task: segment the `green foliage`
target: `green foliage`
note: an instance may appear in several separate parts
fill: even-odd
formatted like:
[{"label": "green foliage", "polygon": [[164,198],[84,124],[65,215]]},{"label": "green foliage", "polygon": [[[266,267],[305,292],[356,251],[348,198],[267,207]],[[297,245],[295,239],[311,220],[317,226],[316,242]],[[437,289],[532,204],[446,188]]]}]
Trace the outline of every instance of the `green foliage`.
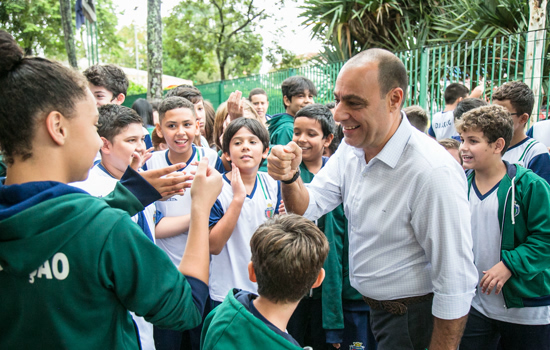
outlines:
[{"label": "green foliage", "polygon": [[55,55],[62,51],[65,55],[65,50],[59,5],[59,1],[37,0],[10,0],[8,1],[0,1],[0,27],[6,30],[13,35],[16,40],[25,51],[29,55],[43,54],[47,56]]},{"label": "green foliage", "polygon": [[271,65],[273,70],[279,70],[300,67],[306,65],[310,61],[305,57],[297,55],[281,46],[278,42],[272,42],[273,47],[268,48],[268,54],[266,55],[266,59]]},{"label": "green foliage", "polygon": [[304,11],[301,15],[304,19],[303,25],[311,27],[314,36],[325,40],[325,50],[320,54],[322,61],[331,62],[338,60],[345,60],[362,50],[372,47],[380,47],[395,51],[414,49],[424,45],[445,42],[453,43],[462,40],[482,39],[524,31],[528,29],[529,6],[528,1],[522,0],[361,0],[354,1],[345,0],[305,0]]},{"label": "green foliage", "polygon": [[201,83],[218,79],[224,79],[258,72],[261,64],[262,56],[262,39],[260,35],[255,33],[258,21],[266,17],[263,11],[259,11],[254,5],[253,0],[212,0],[206,1],[182,0],[180,4],[173,8],[171,15],[164,19],[163,51],[164,57],[164,73],[192,80]]},{"label": "green foliage", "polygon": [[142,85],[135,83],[134,82],[130,80],[129,83],[129,87],[127,91],[127,96],[129,96],[147,93],[147,88]]},{"label": "green foliage", "polygon": [[[46,57],[61,60],[67,60],[59,3],[57,0],[5,0],[0,2],[0,28],[7,30],[17,41],[28,55],[42,55]],[[117,24],[116,10],[112,0],[96,0],[96,6],[100,56],[103,61],[110,62],[121,57],[123,51],[119,47],[120,38],[116,35],[115,28]],[[82,42],[85,38],[83,29],[81,33],[81,40],[76,42],[77,58],[82,58],[85,54]],[[73,13],[73,26],[74,24],[74,11]]]}]

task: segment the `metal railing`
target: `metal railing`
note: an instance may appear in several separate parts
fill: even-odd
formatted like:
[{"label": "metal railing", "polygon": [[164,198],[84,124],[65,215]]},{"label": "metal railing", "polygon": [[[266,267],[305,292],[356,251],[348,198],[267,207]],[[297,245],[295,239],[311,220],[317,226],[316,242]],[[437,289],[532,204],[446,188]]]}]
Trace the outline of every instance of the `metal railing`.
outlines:
[{"label": "metal railing", "polygon": [[[491,101],[494,88],[508,81],[520,80],[525,82],[535,91],[536,99],[532,122],[548,117],[547,105],[550,100],[549,85],[548,42],[546,29],[491,38],[428,46],[394,53],[402,60],[409,74],[409,86],[405,105],[420,105],[432,114],[444,108],[444,91],[449,84],[457,82],[465,85],[471,90],[480,84],[484,85],[483,98]],[[270,104],[268,114],[274,114],[284,112],[280,86],[285,79],[294,75],[302,75],[313,81],[319,91],[315,101],[321,103],[326,103],[333,100],[333,91],[337,75],[345,62],[339,62],[324,65],[312,65],[205,84],[197,86],[205,99],[209,100],[216,107],[226,100],[231,92],[240,89],[245,97],[254,88],[261,87],[267,92]]]}]

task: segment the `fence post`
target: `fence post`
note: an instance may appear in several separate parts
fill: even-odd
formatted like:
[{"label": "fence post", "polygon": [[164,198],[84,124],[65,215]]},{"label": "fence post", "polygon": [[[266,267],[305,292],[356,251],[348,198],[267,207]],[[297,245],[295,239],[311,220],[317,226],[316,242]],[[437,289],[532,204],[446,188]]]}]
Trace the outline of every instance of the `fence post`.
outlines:
[{"label": "fence post", "polygon": [[219,104],[223,103],[225,101],[224,98],[224,82],[222,79],[219,83],[218,87],[219,97]]},{"label": "fence post", "polygon": [[[531,114],[531,117],[528,124],[529,125],[538,120],[539,111],[540,109],[539,102],[540,100],[544,51],[544,46],[546,33],[545,28],[547,0],[531,0],[529,3],[530,8],[529,29],[527,37],[527,47],[525,55],[525,62],[524,69],[525,83],[531,87],[535,98],[534,109]],[[536,114],[537,120],[533,119]]]},{"label": "fence post", "polygon": [[427,108],[427,99],[428,89],[427,85],[428,77],[429,49],[424,47],[420,49],[421,54],[420,71],[420,86],[419,90],[420,94],[419,99],[419,103],[422,108],[425,109]]}]

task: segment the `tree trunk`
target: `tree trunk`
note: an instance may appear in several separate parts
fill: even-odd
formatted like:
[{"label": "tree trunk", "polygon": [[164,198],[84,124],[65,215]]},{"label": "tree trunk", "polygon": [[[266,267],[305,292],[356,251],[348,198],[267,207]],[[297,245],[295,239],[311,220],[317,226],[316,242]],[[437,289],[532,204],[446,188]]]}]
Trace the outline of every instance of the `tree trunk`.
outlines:
[{"label": "tree trunk", "polygon": [[71,0],[60,0],[60,11],[61,15],[64,34],[66,52],[67,52],[69,64],[74,68],[78,69],[76,54],[76,50],[74,37],[72,23],[72,17]]},{"label": "tree trunk", "polygon": [[148,0],[147,36],[148,75],[148,87],[147,98],[162,98],[162,75],[163,71],[162,62],[162,32],[161,9],[161,0]]}]

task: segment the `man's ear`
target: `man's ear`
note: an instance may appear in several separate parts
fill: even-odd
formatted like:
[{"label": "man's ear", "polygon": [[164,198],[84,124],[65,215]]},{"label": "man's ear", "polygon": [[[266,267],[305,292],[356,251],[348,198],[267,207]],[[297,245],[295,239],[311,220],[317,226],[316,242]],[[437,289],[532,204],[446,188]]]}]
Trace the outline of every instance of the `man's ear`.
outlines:
[{"label": "man's ear", "polygon": [[102,145],[100,149],[102,154],[109,154],[112,147],[112,143],[104,137],[100,137],[102,141]]},{"label": "man's ear", "polygon": [[122,105],[122,104],[125,100],[125,95],[122,93],[121,93],[114,99],[113,103],[118,105]]},{"label": "man's ear", "polygon": [[283,96],[283,100],[285,108],[289,107],[291,103],[291,98],[290,100],[287,96]]},{"label": "man's ear", "polygon": [[325,139],[325,141],[323,145],[324,148],[328,148],[332,142],[334,138],[334,134],[329,134]]},{"label": "man's ear", "polygon": [[249,262],[248,266],[249,280],[252,282],[256,283],[257,281],[257,280],[253,264],[252,262]]},{"label": "man's ear", "polygon": [[325,277],[325,272],[324,268],[321,268],[321,269],[314,284],[313,284],[311,288],[315,288],[319,287],[322,283]]},{"label": "man's ear", "polygon": [[47,131],[51,138],[53,142],[60,146],[64,144],[67,137],[67,130],[65,125],[67,120],[60,112],[56,111],[52,111],[45,117],[46,127]]},{"label": "man's ear", "polygon": [[389,102],[389,106],[390,112],[394,112],[396,110],[400,110],[401,108],[404,96],[403,91],[401,88],[397,87],[388,92],[387,98]]}]

